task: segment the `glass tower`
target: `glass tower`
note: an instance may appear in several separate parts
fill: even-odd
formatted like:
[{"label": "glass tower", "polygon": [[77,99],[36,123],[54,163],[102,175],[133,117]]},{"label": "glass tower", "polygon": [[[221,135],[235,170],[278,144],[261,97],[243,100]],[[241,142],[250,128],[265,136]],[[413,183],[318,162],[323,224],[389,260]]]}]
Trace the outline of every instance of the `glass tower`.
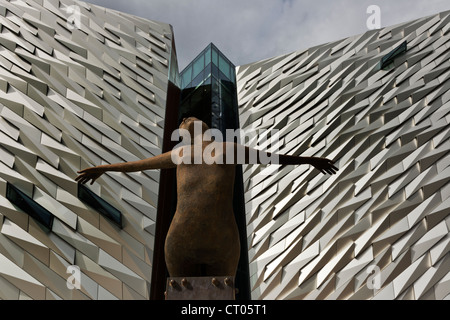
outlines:
[{"label": "glass tower", "polygon": [[194,116],[208,124],[209,127],[218,129],[222,131],[224,138],[226,129],[238,129],[237,104],[235,66],[219,51],[215,45],[211,43],[180,73],[181,87],[181,100],[179,116],[180,120],[184,117]]}]

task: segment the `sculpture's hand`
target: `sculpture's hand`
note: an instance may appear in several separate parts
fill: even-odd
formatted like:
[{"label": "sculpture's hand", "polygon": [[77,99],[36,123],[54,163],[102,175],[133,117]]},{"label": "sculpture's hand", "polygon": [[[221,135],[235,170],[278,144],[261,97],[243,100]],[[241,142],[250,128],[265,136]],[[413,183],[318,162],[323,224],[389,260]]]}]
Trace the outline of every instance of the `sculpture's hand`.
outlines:
[{"label": "sculpture's hand", "polygon": [[333,165],[335,162],[326,158],[324,158],[312,157],[311,160],[310,164],[320,171],[324,174],[328,173],[329,174],[335,174],[338,169],[337,167]]},{"label": "sculpture's hand", "polygon": [[99,166],[95,167],[92,167],[81,170],[76,173],[80,173],[79,174],[75,179],[78,183],[84,184],[90,181],[91,179],[91,185],[106,171],[105,169]]}]

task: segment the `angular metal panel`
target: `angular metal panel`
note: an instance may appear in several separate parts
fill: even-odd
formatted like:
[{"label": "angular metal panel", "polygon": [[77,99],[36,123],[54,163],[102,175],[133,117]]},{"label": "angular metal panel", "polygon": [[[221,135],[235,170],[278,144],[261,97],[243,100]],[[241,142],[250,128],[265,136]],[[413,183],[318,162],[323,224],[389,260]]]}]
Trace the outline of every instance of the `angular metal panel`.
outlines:
[{"label": "angular metal panel", "polygon": [[[446,277],[448,273],[448,225],[443,221],[449,219],[448,203],[450,152],[448,121],[450,93],[448,60],[450,56],[448,31],[449,11],[439,14],[308,49],[237,67],[237,83],[241,129],[260,133],[258,142],[262,143],[264,135],[279,130],[279,148],[273,152],[301,156],[331,157],[340,169],[335,176],[325,176],[309,166],[282,168],[271,172],[256,165],[243,166],[252,290],[253,299],[403,299],[444,298],[450,291]],[[389,54],[401,44],[408,49],[395,57]],[[390,63],[386,71],[378,68],[386,58]]]}]

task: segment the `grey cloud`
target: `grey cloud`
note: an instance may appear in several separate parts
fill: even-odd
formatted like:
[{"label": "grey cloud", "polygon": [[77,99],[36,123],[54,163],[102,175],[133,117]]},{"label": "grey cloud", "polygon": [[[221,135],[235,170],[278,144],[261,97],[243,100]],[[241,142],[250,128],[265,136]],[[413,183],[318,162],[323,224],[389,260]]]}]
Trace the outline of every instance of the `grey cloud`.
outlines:
[{"label": "grey cloud", "polygon": [[241,65],[337,40],[367,31],[366,22],[369,16],[366,11],[369,5],[378,5],[381,10],[381,27],[400,23],[450,9],[449,0],[399,0],[395,1],[381,0],[364,0],[360,1],[346,0],[324,1],[289,0],[189,0],[180,1],[170,0],[92,0],[91,3],[140,16],[149,19],[170,23],[174,29],[177,52],[180,69],[190,61],[210,42],[215,43],[230,59],[235,65]]}]

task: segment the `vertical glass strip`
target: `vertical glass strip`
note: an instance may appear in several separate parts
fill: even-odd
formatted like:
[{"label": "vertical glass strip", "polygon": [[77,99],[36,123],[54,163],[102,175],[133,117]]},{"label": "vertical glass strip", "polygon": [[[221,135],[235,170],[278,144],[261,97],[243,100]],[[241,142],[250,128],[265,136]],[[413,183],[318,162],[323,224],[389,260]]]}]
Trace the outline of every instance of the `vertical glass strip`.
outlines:
[{"label": "vertical glass strip", "polygon": [[212,51],[212,61],[214,65],[218,67],[219,66],[218,57],[218,53],[213,46]]},{"label": "vertical glass strip", "polygon": [[204,55],[202,55],[198,57],[193,64],[193,71],[192,78],[195,79],[200,73],[204,68]]},{"label": "vertical glass strip", "polygon": [[182,88],[184,88],[188,86],[192,80],[192,67],[190,64],[188,67],[183,70],[182,77]]},{"label": "vertical glass strip", "polygon": [[209,46],[208,47],[205,53],[205,65],[207,66],[211,61],[211,45]]},{"label": "vertical glass strip", "polygon": [[219,68],[222,73],[229,79],[231,79],[230,69],[230,65],[228,63],[223,57],[222,55],[219,55]]}]

